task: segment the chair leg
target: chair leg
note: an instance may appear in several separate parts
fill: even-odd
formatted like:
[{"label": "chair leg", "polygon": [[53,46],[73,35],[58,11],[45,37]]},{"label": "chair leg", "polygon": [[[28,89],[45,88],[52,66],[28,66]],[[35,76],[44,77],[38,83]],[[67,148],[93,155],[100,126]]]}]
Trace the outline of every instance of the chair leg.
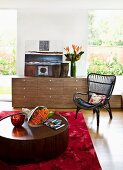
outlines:
[{"label": "chair leg", "polygon": [[97,121],[97,127],[99,127],[99,123],[100,113],[99,109],[96,109],[96,113]]},{"label": "chair leg", "polygon": [[108,101],[109,108],[109,112],[108,110],[109,114],[111,120],[113,118],[111,109],[110,104]]},{"label": "chair leg", "polygon": [[96,109],[93,109],[93,113],[94,115],[96,111],[94,110]]},{"label": "chair leg", "polygon": [[106,109],[108,112],[111,120],[113,118],[111,109],[109,101],[108,102],[106,106]]},{"label": "chair leg", "polygon": [[78,111],[79,113],[80,108],[77,106],[76,112],[75,119],[77,119]]}]

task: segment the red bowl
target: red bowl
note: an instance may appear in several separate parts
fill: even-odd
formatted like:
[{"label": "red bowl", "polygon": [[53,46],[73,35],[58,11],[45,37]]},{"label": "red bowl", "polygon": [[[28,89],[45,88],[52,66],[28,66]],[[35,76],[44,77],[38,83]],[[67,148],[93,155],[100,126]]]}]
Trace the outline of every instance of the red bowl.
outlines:
[{"label": "red bowl", "polygon": [[19,127],[23,125],[25,119],[25,115],[22,113],[18,113],[18,114],[11,116],[11,122],[15,127]]}]

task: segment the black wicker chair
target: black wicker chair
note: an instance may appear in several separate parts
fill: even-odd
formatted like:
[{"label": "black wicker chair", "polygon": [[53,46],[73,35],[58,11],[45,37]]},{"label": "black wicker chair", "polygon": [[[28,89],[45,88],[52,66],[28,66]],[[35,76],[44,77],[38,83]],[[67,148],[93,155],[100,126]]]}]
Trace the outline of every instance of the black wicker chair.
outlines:
[{"label": "black wicker chair", "polygon": [[[73,96],[73,100],[76,106],[77,106],[76,113],[76,117],[74,118],[77,118],[78,113],[80,109],[92,109],[94,114],[95,113],[96,113],[97,119],[97,127],[99,127],[99,122],[100,110],[101,108],[105,108],[109,113],[110,119],[112,119],[112,112],[110,107],[110,103],[109,101],[111,97],[114,87],[116,80],[116,76],[114,75],[103,75],[94,73],[91,73],[87,76],[87,80],[88,90],[87,94],[84,94],[80,92],[75,93]],[[94,94],[98,95],[102,96],[102,95],[106,97],[104,98],[103,98],[99,101],[96,103],[90,103],[91,96]],[[88,100],[86,101],[82,99],[83,97],[83,95],[88,95]]]}]

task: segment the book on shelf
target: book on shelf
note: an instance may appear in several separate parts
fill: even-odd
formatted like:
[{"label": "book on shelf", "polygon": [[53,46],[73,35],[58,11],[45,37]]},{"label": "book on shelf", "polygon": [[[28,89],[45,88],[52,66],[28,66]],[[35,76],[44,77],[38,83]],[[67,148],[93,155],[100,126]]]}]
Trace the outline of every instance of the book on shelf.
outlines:
[{"label": "book on shelf", "polygon": [[44,126],[45,124],[46,126],[51,128],[57,130],[63,127],[64,126],[66,125],[62,123],[62,120],[53,118],[50,118],[44,122]]}]

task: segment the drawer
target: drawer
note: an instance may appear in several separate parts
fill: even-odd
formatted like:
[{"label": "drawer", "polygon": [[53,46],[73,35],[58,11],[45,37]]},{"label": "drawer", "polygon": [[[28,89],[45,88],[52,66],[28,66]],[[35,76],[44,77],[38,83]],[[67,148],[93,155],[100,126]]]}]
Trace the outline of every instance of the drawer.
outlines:
[{"label": "drawer", "polygon": [[12,89],[12,95],[18,95],[23,96],[25,93],[24,87],[19,87],[13,86]]},{"label": "drawer", "polygon": [[38,97],[38,105],[42,105],[47,107],[48,108],[62,108],[63,106],[63,96],[61,95],[57,96],[59,95],[43,95],[40,97]]},{"label": "drawer", "polygon": [[82,87],[78,86],[79,87],[73,86],[69,87],[71,86],[65,86],[63,90],[63,94],[67,95],[71,94],[70,95],[75,93],[78,92],[82,92],[83,91]]},{"label": "drawer", "polygon": [[69,96],[71,95],[65,95],[63,98],[64,109],[65,108],[76,108],[76,107],[73,101],[73,95]]},{"label": "drawer", "polygon": [[30,96],[35,97],[37,96],[37,91],[34,87],[34,89],[28,88],[22,87],[24,88],[20,87],[21,88],[15,87],[16,88],[12,89],[12,95],[25,96],[29,96],[32,97]]},{"label": "drawer", "polygon": [[48,95],[55,94],[53,95],[57,94],[60,95],[58,94],[63,94],[63,87],[59,86],[61,87],[57,87],[51,86],[53,87],[47,86],[41,86],[37,89],[38,93],[38,96],[44,95]]},{"label": "drawer", "polygon": [[24,106],[25,104],[25,107],[30,107],[28,108],[32,107],[30,108],[34,107],[33,108],[37,106],[37,98],[35,97],[26,97],[24,101],[25,102]]},{"label": "drawer", "polygon": [[19,96],[20,97],[16,96],[13,96],[12,101],[12,106],[15,107],[30,107],[28,108],[32,107],[36,107],[37,105],[37,99],[34,97],[35,98],[31,97],[32,98],[28,97],[30,98],[26,98]]},{"label": "drawer", "polygon": [[37,88],[37,79],[35,78],[12,78],[12,87],[27,87],[32,88],[30,87],[34,88]]},{"label": "drawer", "polygon": [[62,78],[58,79],[59,78],[38,78],[38,87],[43,86],[63,86],[63,82]]},{"label": "drawer", "polygon": [[[76,108],[76,106],[73,101],[73,95],[65,95],[64,94],[63,99],[64,108]],[[83,95],[83,99],[86,100],[87,100],[87,96],[85,95]]]},{"label": "drawer", "polygon": [[25,87],[33,88],[37,88],[37,79],[35,78],[27,78],[25,82]]},{"label": "drawer", "polygon": [[82,84],[85,85],[86,81],[86,79],[74,78],[67,78],[65,79],[64,80],[64,86],[82,86]]},{"label": "drawer", "polygon": [[26,79],[24,78],[12,78],[12,87],[15,87],[13,88],[18,87],[24,87],[25,85],[25,83]]}]

